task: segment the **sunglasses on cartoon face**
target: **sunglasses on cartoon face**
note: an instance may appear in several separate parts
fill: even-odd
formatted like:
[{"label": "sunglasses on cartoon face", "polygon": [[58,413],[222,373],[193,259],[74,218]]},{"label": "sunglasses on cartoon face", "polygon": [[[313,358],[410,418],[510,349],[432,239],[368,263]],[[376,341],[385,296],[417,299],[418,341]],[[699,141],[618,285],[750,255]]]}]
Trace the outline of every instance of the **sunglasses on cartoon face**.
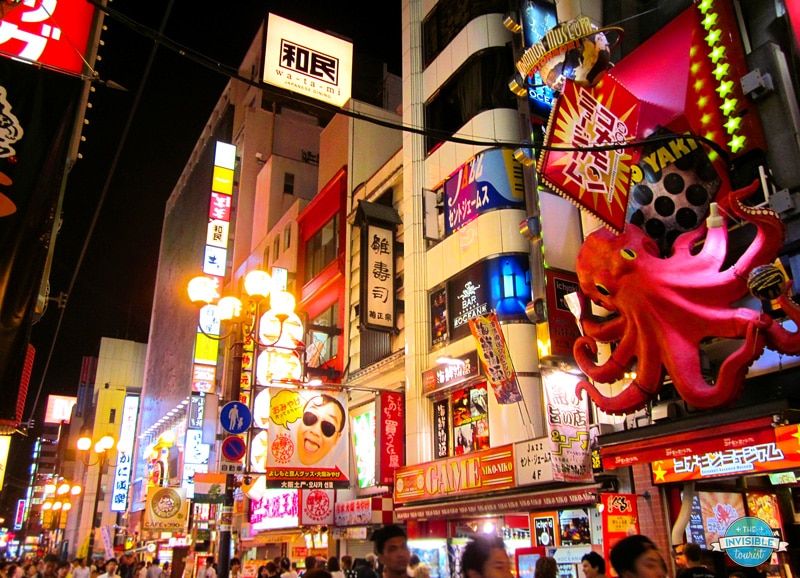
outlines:
[{"label": "sunglasses on cartoon face", "polygon": [[[328,438],[333,437],[336,433],[337,429],[336,425],[329,421],[325,420],[321,420],[320,428],[323,435]],[[312,412],[308,411],[303,414],[303,422],[305,426],[310,427],[317,423],[320,419],[317,415]]]}]

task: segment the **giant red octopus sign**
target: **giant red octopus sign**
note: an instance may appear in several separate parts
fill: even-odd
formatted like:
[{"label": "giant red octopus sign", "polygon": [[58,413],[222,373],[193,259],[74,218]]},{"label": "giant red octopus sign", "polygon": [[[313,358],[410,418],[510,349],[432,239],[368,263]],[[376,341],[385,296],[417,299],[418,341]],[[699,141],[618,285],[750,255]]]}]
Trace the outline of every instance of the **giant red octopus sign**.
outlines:
[{"label": "giant red octopus sign", "polygon": [[[730,193],[730,211],[737,217],[755,226],[757,233],[752,243],[732,266],[720,271],[727,253],[727,230],[725,219],[712,214],[708,224],[678,237],[669,256],[663,258],[657,243],[638,227],[629,225],[620,236],[604,228],[589,235],[579,251],[576,268],[583,297],[618,315],[604,322],[585,314],[581,322],[585,334],[575,342],[574,355],[582,371],[594,382],[609,383],[619,380],[636,365],[636,377],[619,395],[605,395],[591,381],[581,381],[575,391],[579,395],[585,390],[600,409],[611,414],[629,413],[643,407],[662,390],[665,369],[681,397],[692,406],[707,409],[729,405],[739,396],[747,368],[767,347],[785,354],[800,354],[800,334],[789,332],[770,316],[754,309],[731,305],[748,295],[748,289],[763,299],[775,299],[791,320],[800,325],[800,308],[785,294],[783,275],[771,267],[784,243],[785,228],[778,215],[771,210],[746,206],[741,202],[758,188],[757,181],[750,186]],[[743,344],[722,362],[715,384],[708,384],[701,373],[700,347],[703,341],[713,337],[743,340]],[[597,364],[598,342],[615,344],[614,352],[605,363]],[[584,302],[583,312],[590,310],[589,304]],[[693,249],[702,241],[700,252]]]}]

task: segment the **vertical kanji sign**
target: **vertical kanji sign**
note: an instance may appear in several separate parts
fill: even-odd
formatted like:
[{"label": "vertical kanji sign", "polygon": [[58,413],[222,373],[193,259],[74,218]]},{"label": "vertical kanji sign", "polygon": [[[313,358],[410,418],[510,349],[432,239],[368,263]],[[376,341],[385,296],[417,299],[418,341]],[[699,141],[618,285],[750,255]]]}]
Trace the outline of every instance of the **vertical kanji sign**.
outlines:
[{"label": "vertical kanji sign", "polygon": [[395,262],[394,248],[395,232],[392,226],[375,223],[370,223],[362,228],[361,269],[362,300],[361,307],[361,325],[366,328],[381,331],[394,331],[396,327],[395,312]]},{"label": "vertical kanji sign", "polygon": [[394,480],[394,473],[396,469],[404,465],[405,423],[404,398],[402,393],[385,391],[380,393],[379,400],[379,413],[377,421],[378,427],[378,453],[379,459],[378,478],[377,482],[381,485],[392,484]]}]

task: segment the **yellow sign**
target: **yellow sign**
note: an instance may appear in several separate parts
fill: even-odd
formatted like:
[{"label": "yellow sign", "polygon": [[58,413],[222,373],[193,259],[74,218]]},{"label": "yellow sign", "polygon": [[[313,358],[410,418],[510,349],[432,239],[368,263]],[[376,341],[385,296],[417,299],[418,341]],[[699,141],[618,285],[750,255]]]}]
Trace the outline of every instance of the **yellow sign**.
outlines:
[{"label": "yellow sign", "polygon": [[152,487],[147,490],[146,512],[144,529],[149,531],[172,532],[185,532],[187,528],[188,506],[184,488],[174,488]]}]

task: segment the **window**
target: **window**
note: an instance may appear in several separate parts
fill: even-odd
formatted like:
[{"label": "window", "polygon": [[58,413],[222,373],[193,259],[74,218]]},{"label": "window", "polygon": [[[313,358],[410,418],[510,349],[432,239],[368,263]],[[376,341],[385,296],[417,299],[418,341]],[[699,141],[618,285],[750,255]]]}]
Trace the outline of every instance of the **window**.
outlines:
[{"label": "window", "polygon": [[360,331],[360,364],[361,368],[367,367],[387,357],[391,354],[391,334],[384,331],[378,331],[362,328]]},{"label": "window", "polygon": [[488,395],[487,383],[483,382],[474,386],[454,391],[451,397],[452,416],[453,454],[460,455],[489,448]]},{"label": "window", "polygon": [[284,250],[289,249],[291,244],[291,229],[292,223],[287,223],[284,229]]},{"label": "window", "polygon": [[291,173],[285,173],[284,177],[283,194],[294,195],[294,185],[295,175]]},{"label": "window", "polygon": [[423,64],[426,68],[458,34],[471,21],[482,15],[493,13],[505,14],[510,6],[506,0],[472,0],[468,3],[461,0],[439,0],[435,6],[423,21]]},{"label": "window", "polygon": [[318,368],[336,358],[338,351],[340,332],[338,328],[339,314],[339,304],[338,301],[310,322],[307,340],[308,344],[306,348],[306,363],[309,368]]},{"label": "window", "polygon": [[319,274],[324,268],[336,259],[338,253],[339,233],[339,217],[337,213],[324,225],[306,242],[305,261],[305,282],[309,281]]},{"label": "window", "polygon": [[440,137],[451,136],[475,116],[483,111],[501,108],[517,109],[517,98],[508,88],[508,80],[514,73],[512,52],[510,46],[484,50],[471,56],[441,88],[438,92],[425,106],[425,127],[427,131],[437,131],[439,138],[431,134],[425,138],[428,154],[444,140]]},{"label": "window", "polygon": [[111,408],[113,409],[110,409],[109,418],[109,424],[114,424],[116,420],[116,409]]},{"label": "window", "polygon": [[280,243],[281,239],[280,235],[276,235],[273,241],[273,260],[277,260],[280,254]]},{"label": "window", "polygon": [[267,245],[264,250],[263,259],[263,269],[265,270],[269,270],[269,266],[270,248],[268,244]]}]

